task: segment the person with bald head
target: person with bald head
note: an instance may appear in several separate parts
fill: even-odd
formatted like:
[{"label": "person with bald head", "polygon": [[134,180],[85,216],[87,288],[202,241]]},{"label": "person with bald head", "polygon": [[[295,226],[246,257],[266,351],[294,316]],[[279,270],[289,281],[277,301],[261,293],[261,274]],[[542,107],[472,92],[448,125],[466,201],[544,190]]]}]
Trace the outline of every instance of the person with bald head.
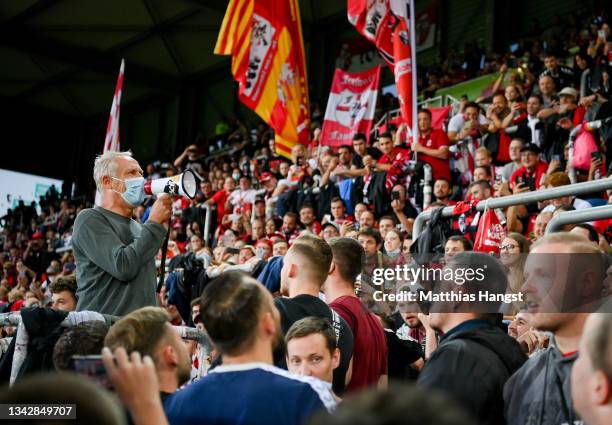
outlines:
[{"label": "person with bald head", "polygon": [[580,417],[573,407],[570,386],[570,371],[578,355],[579,342],[589,313],[598,309],[604,292],[603,285],[607,263],[600,250],[581,235],[561,232],[544,236],[532,245],[525,267],[525,281],[522,290],[526,298],[527,312],[531,314],[531,327],[552,334],[548,349],[530,358],[509,380],[504,389],[505,417],[508,425],[532,423],[544,424],[579,423]]}]

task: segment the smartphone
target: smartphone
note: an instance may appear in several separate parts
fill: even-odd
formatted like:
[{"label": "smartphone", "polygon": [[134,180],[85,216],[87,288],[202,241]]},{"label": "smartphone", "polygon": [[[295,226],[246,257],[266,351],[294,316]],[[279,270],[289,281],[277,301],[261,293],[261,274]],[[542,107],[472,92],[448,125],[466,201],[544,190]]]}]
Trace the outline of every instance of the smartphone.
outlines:
[{"label": "smartphone", "polygon": [[392,191],[391,195],[391,199],[394,200],[400,200],[400,192],[398,191]]},{"label": "smartphone", "polygon": [[225,253],[233,255],[238,254],[240,253],[240,249],[231,247],[229,247],[225,249]]},{"label": "smartphone", "polygon": [[600,152],[596,151],[592,151],[594,152],[591,152],[591,157],[592,161],[600,160],[601,159],[601,155]]},{"label": "smartphone", "polygon": [[559,154],[555,154],[553,155],[552,156],[552,160],[559,161],[561,161],[561,156]]},{"label": "smartphone", "polygon": [[75,355],[71,357],[71,368],[77,373],[85,376],[109,390],[114,388],[107,374],[106,369],[102,361],[101,355]]}]

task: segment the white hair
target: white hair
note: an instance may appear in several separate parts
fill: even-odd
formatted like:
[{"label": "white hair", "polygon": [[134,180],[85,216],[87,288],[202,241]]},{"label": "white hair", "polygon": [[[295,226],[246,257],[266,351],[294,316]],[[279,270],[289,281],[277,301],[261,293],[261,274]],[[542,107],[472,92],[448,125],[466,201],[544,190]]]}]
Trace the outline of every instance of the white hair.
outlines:
[{"label": "white hair", "polygon": [[98,190],[102,190],[102,178],[105,176],[116,177],[117,169],[117,165],[116,158],[121,157],[131,157],[133,156],[131,151],[118,152],[114,151],[109,151],[97,156],[94,163],[93,176]]}]

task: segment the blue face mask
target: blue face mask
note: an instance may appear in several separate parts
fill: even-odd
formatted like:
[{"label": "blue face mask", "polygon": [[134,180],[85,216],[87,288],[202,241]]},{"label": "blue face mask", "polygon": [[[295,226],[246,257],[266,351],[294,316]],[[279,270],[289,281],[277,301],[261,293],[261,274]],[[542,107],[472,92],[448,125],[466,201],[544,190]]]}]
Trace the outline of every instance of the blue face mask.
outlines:
[{"label": "blue face mask", "polygon": [[125,190],[123,193],[113,190],[121,195],[126,202],[133,207],[136,207],[141,204],[144,200],[145,196],[144,187],[145,179],[142,177],[137,177],[123,180],[111,177],[116,180],[121,181],[125,184]]}]

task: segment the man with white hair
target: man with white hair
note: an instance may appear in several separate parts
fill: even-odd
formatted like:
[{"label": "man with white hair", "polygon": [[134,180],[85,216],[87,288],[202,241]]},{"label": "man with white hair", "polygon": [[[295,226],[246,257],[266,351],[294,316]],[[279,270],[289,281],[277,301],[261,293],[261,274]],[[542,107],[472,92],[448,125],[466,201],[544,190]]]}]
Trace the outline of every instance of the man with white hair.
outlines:
[{"label": "man with white hair", "polygon": [[153,205],[147,223],[141,224],[132,219],[133,210],[143,202],[145,194],[143,172],[138,163],[129,152],[107,152],[97,157],[94,166],[94,178],[101,197],[100,205],[80,212],[75,221],[72,242],[77,265],[77,311],[89,310],[118,316],[122,316],[142,307],[156,305],[155,288],[156,284],[155,257],[164,239],[172,209],[172,199],[165,195],[160,196]]}]

